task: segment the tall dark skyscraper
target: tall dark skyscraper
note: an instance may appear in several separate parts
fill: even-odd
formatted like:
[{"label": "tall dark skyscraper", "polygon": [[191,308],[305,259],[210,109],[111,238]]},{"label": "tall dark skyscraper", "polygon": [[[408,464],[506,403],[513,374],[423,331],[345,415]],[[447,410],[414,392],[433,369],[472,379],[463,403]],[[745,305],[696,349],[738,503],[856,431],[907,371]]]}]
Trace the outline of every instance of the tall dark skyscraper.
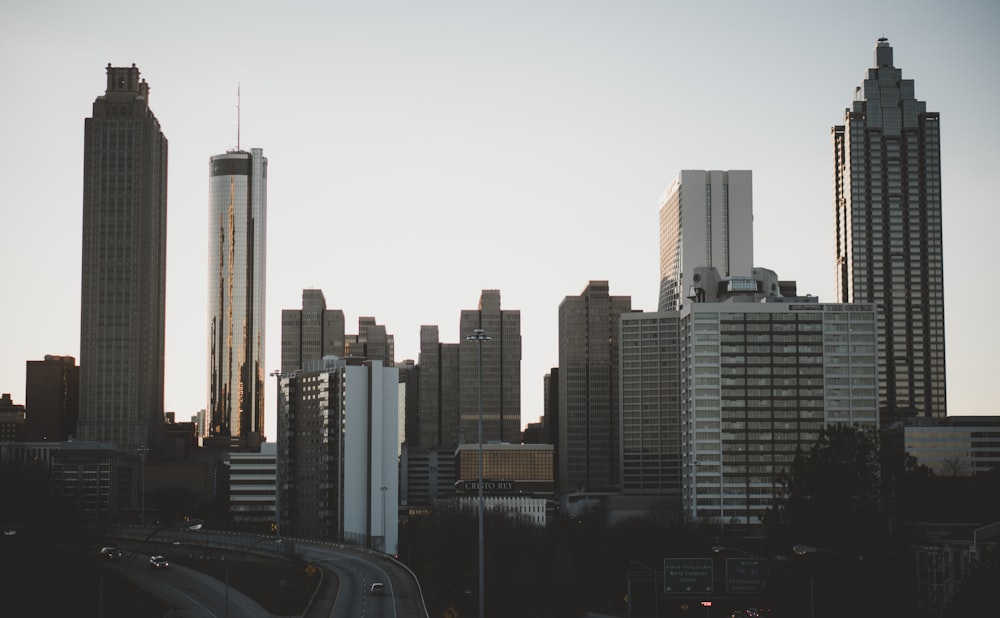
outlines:
[{"label": "tall dark skyscraper", "polygon": [[913,80],[902,79],[901,70],[893,66],[893,51],[886,38],[878,39],[874,52],[874,67],[869,69],[862,86],[856,88],[852,105],[844,111],[844,125],[833,126],[836,238],[837,302],[876,303],[879,317],[878,336],[880,404],[881,423],[908,416],[946,416],[946,392],[939,113],[927,111],[925,102],[916,99]]},{"label": "tall dark skyscraper", "polygon": [[265,376],[264,368],[267,181],[267,160],[258,147],[248,152],[238,150],[211,157],[209,167],[209,295],[208,390],[209,436],[237,439],[243,442],[252,436],[250,446],[263,436]]},{"label": "tall dark skyscraper", "polygon": [[114,67],[107,65],[106,92],[94,101],[92,117],[85,120],[83,211],[79,438],[117,443],[123,449],[155,444],[163,423],[167,197],[167,141],[149,106],[149,87],[136,67]]},{"label": "tall dark skyscraper", "polygon": [[621,314],[631,312],[631,299],[627,296],[610,296],[608,281],[590,281],[580,296],[566,296],[559,306],[558,431],[558,488],[561,493],[583,490],[592,491],[616,490],[620,487],[619,324]]}]

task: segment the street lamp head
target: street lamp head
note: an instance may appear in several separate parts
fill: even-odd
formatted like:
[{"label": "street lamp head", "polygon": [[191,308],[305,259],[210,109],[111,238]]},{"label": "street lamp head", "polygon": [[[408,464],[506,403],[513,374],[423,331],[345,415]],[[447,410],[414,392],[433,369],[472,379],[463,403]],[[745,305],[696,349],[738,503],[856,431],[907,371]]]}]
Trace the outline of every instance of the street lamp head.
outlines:
[{"label": "street lamp head", "polygon": [[818,550],[814,547],[802,544],[797,544],[793,546],[792,550],[795,554],[800,555],[804,555],[818,552],[816,551]]}]

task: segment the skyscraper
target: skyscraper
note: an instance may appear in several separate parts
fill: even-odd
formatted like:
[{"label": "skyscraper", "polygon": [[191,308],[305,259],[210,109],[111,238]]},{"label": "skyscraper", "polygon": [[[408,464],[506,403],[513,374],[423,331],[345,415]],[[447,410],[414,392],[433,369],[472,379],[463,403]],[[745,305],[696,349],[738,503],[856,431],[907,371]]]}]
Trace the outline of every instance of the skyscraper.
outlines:
[{"label": "skyscraper", "polygon": [[72,356],[45,355],[44,360],[38,361],[26,361],[26,404],[27,414],[25,433],[25,440],[30,442],[39,441],[64,441],[76,437],[79,401],[79,368]]},{"label": "skyscraper", "polygon": [[[519,310],[501,310],[500,290],[482,290],[478,310],[462,310],[460,316],[460,337],[459,396],[461,443],[478,442],[479,346],[482,345],[482,391],[483,441],[519,443],[521,426],[520,409],[521,339]],[[476,329],[483,329],[492,340],[483,342],[468,339]]]},{"label": "skyscraper", "polygon": [[676,311],[683,305],[693,283],[693,270],[700,266],[715,267],[724,276],[750,274],[753,264],[752,171],[717,171],[683,170],[671,184],[662,197],[659,215],[660,235],[660,272],[659,311]]},{"label": "skyscraper", "polygon": [[85,439],[116,443],[126,450],[155,443],[163,424],[167,193],[167,142],[149,106],[149,87],[136,67],[111,67],[106,68],[106,92],[94,101],[92,117],[85,119],[83,210],[79,437]]},{"label": "skyscraper", "polygon": [[208,391],[209,437],[227,437],[244,442],[252,436],[251,444],[263,437],[265,374],[264,362],[265,316],[267,161],[258,147],[249,152],[233,151],[211,157],[209,168],[209,226]]},{"label": "skyscraper", "polygon": [[880,408],[883,424],[897,417],[946,415],[946,395],[939,113],[926,111],[926,103],[915,98],[913,80],[902,79],[901,70],[893,66],[893,52],[886,38],[878,39],[874,52],[874,63],[861,86],[855,89],[853,105],[844,111],[844,125],[833,126],[836,239],[837,302],[875,303],[879,311],[879,366]]},{"label": "skyscraper", "polygon": [[281,373],[288,373],[301,369],[307,361],[319,360],[328,355],[344,356],[345,346],[345,319],[343,311],[338,309],[327,309],[324,293],[318,289],[305,289],[302,293],[302,309],[282,309],[282,328]]},{"label": "skyscraper", "polygon": [[631,299],[627,296],[610,296],[608,281],[590,281],[580,296],[566,296],[559,307],[558,429],[558,488],[560,493],[582,490],[593,491],[611,491],[620,488],[619,343],[619,321],[621,314],[631,311]]}]

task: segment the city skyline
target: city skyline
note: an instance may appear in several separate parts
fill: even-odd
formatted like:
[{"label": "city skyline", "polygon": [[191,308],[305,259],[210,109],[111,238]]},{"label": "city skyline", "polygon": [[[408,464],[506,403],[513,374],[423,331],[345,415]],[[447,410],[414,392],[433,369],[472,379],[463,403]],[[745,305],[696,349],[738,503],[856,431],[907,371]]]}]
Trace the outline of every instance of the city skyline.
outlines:
[{"label": "city skyline", "polygon": [[[946,324],[950,415],[996,412],[987,386],[997,367],[998,334],[976,322],[981,307],[1000,301],[1000,292],[977,283],[1000,258],[990,232],[999,219],[986,180],[999,163],[1000,123],[990,107],[999,87],[986,79],[1000,48],[991,31],[1000,23],[1000,9],[986,2],[943,8],[930,3],[846,4],[843,10],[866,17],[832,29],[827,14],[791,4],[702,8],[639,2],[623,8],[581,2],[570,12],[534,3],[474,8],[452,3],[319,8],[308,5],[239,12],[201,6],[205,19],[192,24],[183,10],[157,16],[156,33],[98,7],[64,3],[57,12],[25,5],[0,9],[0,77],[19,93],[46,93],[58,74],[57,96],[8,96],[0,105],[4,143],[0,148],[0,210],[6,233],[0,248],[6,302],[0,308],[0,389],[24,404],[25,363],[52,354],[82,358],[79,349],[82,123],[101,84],[100,67],[137,65],[152,86],[153,107],[170,140],[168,208],[166,408],[183,420],[205,406],[206,202],[205,158],[237,142],[236,90],[242,88],[242,142],[265,148],[270,157],[266,371],[279,368],[280,309],[298,307],[303,288],[325,289],[328,307],[343,309],[348,323],[373,314],[395,336],[396,360],[417,359],[421,324],[440,325],[440,341],[460,341],[454,316],[491,288],[522,316],[521,425],[542,414],[543,376],[558,363],[558,303],[592,280],[607,280],[615,294],[632,296],[634,309],[655,311],[658,292],[657,198],[683,169],[746,169],[754,173],[754,265],[773,269],[825,302],[835,301],[831,126],[840,123],[880,36],[888,37],[898,65],[916,85],[916,97],[940,113]],[[266,426],[274,428],[274,382],[267,381]],[[190,69],[211,56],[212,71]],[[254,40],[243,55],[222,54]],[[329,267],[339,257],[351,258],[346,268]],[[208,25],[230,23],[226,32]]]}]

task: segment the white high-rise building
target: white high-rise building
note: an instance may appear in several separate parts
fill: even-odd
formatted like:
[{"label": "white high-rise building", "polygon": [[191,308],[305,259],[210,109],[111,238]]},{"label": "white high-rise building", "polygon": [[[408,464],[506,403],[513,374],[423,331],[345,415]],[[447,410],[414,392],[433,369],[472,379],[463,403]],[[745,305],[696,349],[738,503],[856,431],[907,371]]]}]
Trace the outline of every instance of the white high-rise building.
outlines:
[{"label": "white high-rise building", "polygon": [[209,232],[208,357],[207,436],[227,437],[243,446],[259,443],[264,431],[264,396],[266,373],[264,365],[265,319],[267,161],[258,147],[249,152],[233,151],[211,157],[209,173]]},{"label": "white high-rise building", "polygon": [[661,198],[659,215],[660,235],[660,274],[659,311],[674,311],[685,305],[692,285],[694,269],[703,266],[716,268],[722,276],[740,275],[749,276],[753,265],[753,236],[752,175],[750,170],[732,171],[720,171],[682,170]]},{"label": "white high-rise building", "polygon": [[319,361],[307,361],[302,370],[283,374],[279,377],[278,434],[279,515],[285,534],[340,541],[392,554],[397,552],[399,484],[398,455],[398,368],[385,366],[381,361],[329,356]]}]

